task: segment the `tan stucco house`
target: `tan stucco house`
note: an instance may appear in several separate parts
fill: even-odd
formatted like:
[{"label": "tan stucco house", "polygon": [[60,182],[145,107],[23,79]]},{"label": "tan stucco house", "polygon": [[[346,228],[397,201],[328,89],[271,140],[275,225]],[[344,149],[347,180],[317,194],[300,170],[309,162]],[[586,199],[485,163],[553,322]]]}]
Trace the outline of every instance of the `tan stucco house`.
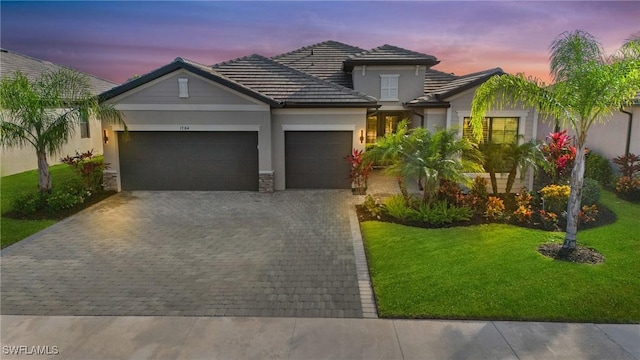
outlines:
[{"label": "tan stucco house", "polygon": [[[49,165],[60,164],[60,158],[70,155],[74,155],[77,151],[82,153],[91,150],[96,154],[102,154],[103,148],[102,130],[100,122],[93,119],[86,119],[77,125],[73,135],[68,143],[56,154],[48,157]],[[31,57],[5,49],[0,49],[0,77],[12,77],[18,70],[32,80],[49,71],[54,71],[64,66]],[[37,159],[35,151],[31,146],[20,148],[10,148],[0,147],[1,176],[6,176],[30,170],[37,168]],[[99,94],[117,85],[118,84],[87,74],[89,78],[95,95]]]},{"label": "tan stucco house", "polygon": [[[268,58],[256,54],[210,66],[181,58],[102,94],[103,100],[113,103],[124,115],[128,132],[121,126],[103,124],[105,161],[112,165],[106,174],[107,183],[116,190],[248,190],[268,192],[293,188],[349,188],[348,165],[344,159],[353,148],[361,149],[395,128],[400,120],[409,118],[413,127],[422,126],[430,129],[455,127],[464,135],[475,89],[490,77],[503,72],[498,68],[460,76],[431,69],[440,62],[436,57],[388,45],[368,50],[334,41],[327,41]],[[519,133],[525,141],[537,137],[537,113],[532,109],[505,109],[488,113],[485,135],[488,141],[514,141]]]}]

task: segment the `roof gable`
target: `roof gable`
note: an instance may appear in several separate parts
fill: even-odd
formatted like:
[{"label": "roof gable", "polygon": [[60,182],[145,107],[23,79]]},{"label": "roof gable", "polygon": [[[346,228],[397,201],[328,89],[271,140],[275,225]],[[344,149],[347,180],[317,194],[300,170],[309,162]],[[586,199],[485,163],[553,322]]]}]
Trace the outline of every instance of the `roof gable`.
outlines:
[{"label": "roof gable", "polygon": [[354,66],[361,65],[424,65],[428,67],[438,64],[439,62],[436,57],[386,44],[385,45],[366,51],[351,55],[344,62],[344,71],[351,71]]},{"label": "roof gable", "polygon": [[159,68],[101,94],[101,100],[106,101],[129,91],[180,69],[183,69],[207,79],[215,82],[274,107],[282,107],[281,103],[232,79],[225,76],[225,75],[215,71],[211,67],[183,58],[177,58],[172,62]]},{"label": "roof gable", "polygon": [[[18,70],[29,79],[34,80],[46,72],[51,71],[55,71],[64,68],[69,69],[68,67],[51,63],[51,62],[35,58],[5,49],[0,49],[0,77],[10,76]],[[88,76],[93,89],[93,94],[96,95],[119,85],[112,82],[87,73],[82,73]]]},{"label": "roof gable", "polygon": [[229,78],[269,97],[289,107],[295,106],[299,107],[306,106],[375,106],[377,99],[342,86],[319,78],[285,65],[278,61],[255,54],[249,56],[214,65],[213,70]]}]

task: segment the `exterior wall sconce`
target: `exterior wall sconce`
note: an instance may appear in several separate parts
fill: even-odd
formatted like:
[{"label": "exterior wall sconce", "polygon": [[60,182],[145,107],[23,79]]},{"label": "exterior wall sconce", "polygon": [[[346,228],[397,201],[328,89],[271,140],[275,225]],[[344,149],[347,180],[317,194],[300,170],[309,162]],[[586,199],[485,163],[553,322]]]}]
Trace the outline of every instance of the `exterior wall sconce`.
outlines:
[{"label": "exterior wall sconce", "polygon": [[103,140],[104,144],[108,144],[109,142],[108,134],[107,130],[103,130]]},{"label": "exterior wall sconce", "polygon": [[364,130],[361,129],[360,134],[360,135],[359,139],[361,144],[364,143]]}]

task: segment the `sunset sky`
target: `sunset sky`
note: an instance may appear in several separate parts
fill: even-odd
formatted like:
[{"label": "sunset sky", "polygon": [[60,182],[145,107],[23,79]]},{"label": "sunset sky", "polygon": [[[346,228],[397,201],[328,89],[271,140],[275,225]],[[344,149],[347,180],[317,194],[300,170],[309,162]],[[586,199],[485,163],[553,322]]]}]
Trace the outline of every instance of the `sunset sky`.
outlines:
[{"label": "sunset sky", "polygon": [[436,56],[442,62],[434,69],[461,74],[497,67],[512,73],[522,72],[548,81],[548,47],[552,40],[563,31],[581,29],[593,34],[608,52],[613,52],[631,35],[640,31],[640,2],[586,1],[561,2],[525,1],[450,1],[446,2],[428,1],[401,2],[395,1],[344,1],[326,2],[294,1],[222,2],[204,1],[190,2],[148,1],[126,2],[8,2],[3,0],[0,4],[1,16],[1,46],[7,49],[81,70],[120,83],[136,74],[143,74],[170,62],[177,57],[184,57],[206,64],[212,64],[255,53],[271,56],[330,39],[369,49],[385,44],[390,44]]}]

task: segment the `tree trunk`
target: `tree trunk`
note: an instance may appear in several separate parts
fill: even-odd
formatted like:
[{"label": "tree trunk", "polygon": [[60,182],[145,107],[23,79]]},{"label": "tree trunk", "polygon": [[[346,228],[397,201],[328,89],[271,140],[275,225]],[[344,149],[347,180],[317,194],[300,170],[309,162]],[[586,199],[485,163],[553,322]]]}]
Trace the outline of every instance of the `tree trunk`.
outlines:
[{"label": "tree trunk", "polygon": [[407,187],[405,181],[404,177],[400,175],[397,175],[396,178],[397,181],[402,195],[405,200],[406,204],[411,207],[411,200],[409,196]]},{"label": "tree trunk", "polygon": [[511,192],[517,173],[517,168],[515,165],[510,171],[508,175],[505,191],[507,194]]},{"label": "tree trunk", "polygon": [[38,187],[40,192],[51,192],[51,178],[49,170],[49,166],[47,160],[46,153],[38,151],[37,154],[38,161],[39,183]]},{"label": "tree trunk", "polygon": [[585,165],[585,150],[583,144],[579,144],[577,148],[575,159],[570,182],[570,192],[567,209],[567,221],[566,234],[562,249],[565,250],[573,250],[576,248],[577,228],[579,219],[578,219],[581,206],[581,195],[584,177]]},{"label": "tree trunk", "polygon": [[495,171],[492,169],[490,170],[489,171],[490,179],[493,192],[494,195],[498,195],[498,189],[496,175]]}]

